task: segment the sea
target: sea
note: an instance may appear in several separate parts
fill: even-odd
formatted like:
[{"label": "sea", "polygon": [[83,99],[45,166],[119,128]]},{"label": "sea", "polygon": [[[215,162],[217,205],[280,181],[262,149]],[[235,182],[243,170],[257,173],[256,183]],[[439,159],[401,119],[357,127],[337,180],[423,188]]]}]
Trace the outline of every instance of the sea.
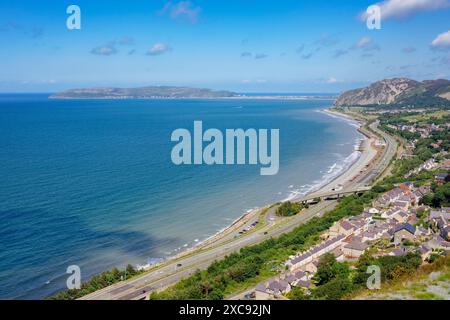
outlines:
[{"label": "sea", "polygon": [[[358,158],[357,146],[363,137],[356,129],[357,125],[351,121],[327,114],[323,110],[332,104],[333,100],[234,99],[86,100],[48,100],[48,94],[1,94],[0,102],[0,299],[41,299],[65,289],[68,265],[80,266],[82,281],[86,281],[93,275],[116,266],[120,268],[128,264],[143,265],[172,256],[194,246],[223,229],[251,209],[309,192],[330,181]],[[280,167],[277,175],[260,176],[260,165],[174,165],[171,160],[171,150],[175,144],[170,138],[174,129],[185,128],[191,131],[195,120],[202,120],[204,129],[274,129],[280,129]]]}]

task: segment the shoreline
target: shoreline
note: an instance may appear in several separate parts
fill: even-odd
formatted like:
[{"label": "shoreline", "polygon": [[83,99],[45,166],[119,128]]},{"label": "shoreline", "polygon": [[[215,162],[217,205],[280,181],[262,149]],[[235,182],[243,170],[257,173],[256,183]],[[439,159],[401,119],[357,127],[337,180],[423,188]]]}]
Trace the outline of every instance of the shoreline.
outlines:
[{"label": "shoreline", "polygon": [[[335,185],[336,181],[345,180],[349,180],[349,176],[356,170],[356,166],[361,159],[364,151],[356,150],[344,158],[343,162],[350,157],[356,152],[358,152],[357,157],[350,163],[345,166],[342,170],[334,175],[327,181],[325,173],[320,179],[325,180],[311,186],[311,189],[303,193],[297,194],[290,194],[287,198],[279,200],[278,202],[272,203],[262,206],[256,207],[246,211],[235,219],[228,225],[192,246],[181,250],[177,254],[165,256],[160,262],[143,266],[138,266],[143,268],[147,271],[156,268],[165,263],[179,259],[191,254],[195,253],[195,251],[205,249],[219,241],[231,233],[236,231],[245,225],[251,220],[256,218],[265,210],[279,202],[292,201],[301,201],[302,198],[318,193],[327,191],[331,187]],[[361,130],[364,123],[349,116],[335,112],[330,110],[331,106],[316,111],[318,112],[350,122],[350,125],[355,125],[356,129],[364,138],[359,139],[358,148],[365,142],[369,142],[370,136]],[[368,152],[370,150],[364,150]]]},{"label": "shoreline", "polygon": [[[197,244],[163,260],[150,265],[146,265],[142,274],[127,281],[120,281],[111,285],[92,292],[79,298],[83,300],[114,299],[143,299],[151,291],[160,291],[190,275],[196,270],[205,269],[213,262],[246,246],[256,244],[266,240],[273,236],[279,236],[291,229],[296,227],[312,217],[321,215],[333,207],[335,202],[328,203],[323,201],[307,210],[305,214],[297,215],[291,218],[272,220],[273,208],[278,202],[272,203],[262,207],[247,211],[225,228]],[[382,149],[378,148],[374,142],[378,139],[377,135],[363,127],[368,123],[338,114],[333,115],[351,120],[358,124],[355,129],[364,135],[363,146],[357,159],[338,175],[326,183],[316,191],[294,200],[297,201],[305,201],[337,193],[353,193],[357,190],[370,188],[367,178],[371,176],[371,171]],[[241,236],[235,233],[244,225],[256,219],[264,219],[265,224],[260,227]],[[329,189],[338,184],[343,183],[339,189]],[[321,110],[329,112],[328,107]]]}]

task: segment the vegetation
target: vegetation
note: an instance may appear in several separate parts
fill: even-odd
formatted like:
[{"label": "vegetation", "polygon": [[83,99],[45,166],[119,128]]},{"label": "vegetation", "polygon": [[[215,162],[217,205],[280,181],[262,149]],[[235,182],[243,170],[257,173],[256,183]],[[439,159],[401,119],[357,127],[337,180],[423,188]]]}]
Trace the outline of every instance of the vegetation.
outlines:
[{"label": "vegetation", "polygon": [[294,229],[294,230],[275,239],[270,239],[256,245],[242,248],[238,253],[234,253],[219,261],[212,263],[207,270],[197,272],[193,275],[179,282],[173,286],[159,293],[152,293],[150,299],[221,299],[227,294],[246,288],[272,276],[283,269],[283,262],[291,255],[308,249],[318,241],[320,233],[330,228],[333,223],[345,217],[360,214],[366,204],[370,203],[378,193],[369,191],[360,196],[354,195],[341,199],[336,208],[320,217],[316,217]]},{"label": "vegetation", "polygon": [[285,202],[284,202],[277,208],[276,213],[277,215],[285,217],[290,216],[296,215],[298,213],[303,209],[303,205],[299,203],[287,201]]},{"label": "vegetation", "polygon": [[[444,297],[438,296],[434,293],[428,291],[430,285],[435,288],[439,286],[445,291],[448,290],[448,283],[450,279],[450,256],[440,256],[436,255],[430,263],[422,265],[417,269],[413,271],[405,273],[404,275],[392,280],[385,282],[382,286],[380,290],[369,290],[367,289],[356,291],[346,298],[351,298],[366,299],[372,296],[377,299],[389,299],[392,295],[398,299],[402,297],[405,299],[421,299],[425,300],[434,299],[444,299]],[[434,276],[430,277],[433,272]]]},{"label": "vegetation", "polygon": [[384,256],[377,258],[373,257],[370,253],[364,253],[360,258],[352,270],[346,262],[337,262],[335,256],[329,253],[323,256],[320,260],[318,270],[313,279],[316,286],[307,294],[302,288],[294,288],[287,296],[291,299],[295,299],[304,300],[309,299],[320,300],[324,299],[331,300],[337,300],[345,298],[354,294],[366,288],[368,278],[371,274],[367,274],[368,267],[375,265],[380,267],[381,273],[381,283],[385,284],[398,281],[406,276],[414,273],[420,266],[422,262],[421,256],[416,253],[410,253],[405,256]]},{"label": "vegetation", "polygon": [[136,270],[132,265],[128,265],[124,270],[120,270],[114,267],[111,271],[104,272],[98,275],[93,276],[89,281],[82,283],[80,289],[73,289],[61,292],[47,298],[49,300],[74,300],[91,293],[111,285],[118,282],[132,277],[143,272]]},{"label": "vegetation", "polygon": [[[320,240],[320,234],[331,227],[333,223],[345,217],[357,215],[379,195],[393,188],[394,185],[405,181],[405,175],[439,151],[430,147],[431,143],[442,140],[441,149],[448,150],[450,138],[447,130],[443,132],[434,132],[430,138],[422,139],[415,136],[405,136],[406,139],[417,139],[414,157],[395,161],[391,175],[385,178],[370,190],[358,195],[353,195],[340,199],[336,208],[299,226],[292,231],[277,238],[271,238],[259,244],[242,248],[239,252],[233,253],[218,261],[213,262],[206,270],[199,271],[161,292],[151,294],[150,299],[223,299],[226,295],[252,286],[284,270],[284,263],[289,256],[308,249]],[[313,280],[316,287],[308,293],[296,287],[287,295],[292,299],[341,299],[364,289],[369,275],[366,272],[368,265],[377,265],[381,267],[383,284],[395,281],[415,271],[421,263],[420,255],[411,253],[403,257],[393,257],[389,256],[376,258],[367,253],[360,257],[354,269],[347,263],[337,262],[332,254],[324,255],[320,261],[318,271]],[[83,284],[81,290],[70,290],[51,297],[57,299],[74,299],[119,281],[124,274],[116,269],[92,278],[89,282]],[[425,204],[441,205],[449,203],[450,189],[448,183],[442,186],[433,186],[433,194],[424,200]],[[275,212],[281,216],[293,216],[304,208],[301,203],[283,202]],[[420,185],[433,177],[428,171],[408,178],[408,180]],[[381,119],[382,127],[389,131],[393,131],[387,125],[396,119]],[[445,119],[445,115],[436,120]]]},{"label": "vegetation", "polygon": [[[318,241],[320,233],[330,228],[333,223],[345,217],[359,215],[363,210],[365,205],[369,205],[380,194],[392,189],[394,185],[405,181],[404,175],[424,161],[413,158],[399,160],[395,162],[392,174],[361,195],[353,195],[340,199],[336,208],[320,217],[316,217],[288,233],[283,235],[276,239],[270,239],[254,246],[242,248],[239,253],[234,253],[219,261],[214,262],[207,270],[200,271],[169,288],[159,293],[152,293],[150,299],[221,299],[226,295],[256,284],[270,277],[283,270],[283,262],[291,255],[308,249]],[[288,296],[293,299],[313,298],[318,299],[340,299],[362,288],[368,276],[363,270],[361,265],[357,272],[348,272],[348,266],[334,261],[328,256],[328,262],[324,261],[323,267],[315,280],[317,286],[309,296],[300,289],[294,289]],[[371,258],[370,262],[378,265],[387,272],[384,281],[396,278],[415,269],[421,257],[417,255],[402,257],[395,257]],[[407,179],[416,183],[430,179],[430,176],[420,174]],[[293,212],[292,205],[286,205],[286,212]]]},{"label": "vegetation", "polygon": [[440,186],[433,184],[432,188],[433,192],[433,193],[425,195],[422,199],[421,201],[423,204],[431,206],[437,208],[442,207],[446,207],[450,206],[450,182],[448,182]]}]

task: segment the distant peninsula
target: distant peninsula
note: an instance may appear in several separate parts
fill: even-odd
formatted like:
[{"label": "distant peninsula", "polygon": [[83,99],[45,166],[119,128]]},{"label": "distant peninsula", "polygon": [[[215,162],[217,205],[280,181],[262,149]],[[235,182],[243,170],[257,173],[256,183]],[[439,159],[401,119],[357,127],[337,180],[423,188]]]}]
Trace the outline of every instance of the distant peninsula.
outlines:
[{"label": "distant peninsula", "polygon": [[51,99],[169,99],[192,98],[226,98],[237,97],[240,95],[233,92],[221,90],[217,91],[201,88],[182,87],[170,86],[145,86],[147,87],[131,88],[101,87],[95,88],[89,88],[71,89],[54,94],[49,97]]}]

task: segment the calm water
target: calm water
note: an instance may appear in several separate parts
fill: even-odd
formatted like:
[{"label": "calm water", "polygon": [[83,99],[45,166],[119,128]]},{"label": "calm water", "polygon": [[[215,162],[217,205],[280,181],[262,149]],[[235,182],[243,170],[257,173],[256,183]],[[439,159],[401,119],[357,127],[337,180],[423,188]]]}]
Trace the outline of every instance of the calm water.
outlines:
[{"label": "calm water", "polygon": [[[0,95],[0,298],[42,298],[65,287],[67,265],[80,265],[84,279],[97,272],[127,263],[144,264],[149,259],[171,255],[204,239],[226,226],[248,209],[286,198],[294,192],[304,192],[335,174],[354,158],[354,144],[361,137],[350,123],[316,111],[330,105],[329,101],[235,101],[217,100],[53,101],[42,95]],[[174,166],[170,159],[171,148],[170,135],[175,128],[192,128],[194,120],[203,120],[203,128],[280,128],[280,170],[277,176],[259,176],[259,166]]]}]

